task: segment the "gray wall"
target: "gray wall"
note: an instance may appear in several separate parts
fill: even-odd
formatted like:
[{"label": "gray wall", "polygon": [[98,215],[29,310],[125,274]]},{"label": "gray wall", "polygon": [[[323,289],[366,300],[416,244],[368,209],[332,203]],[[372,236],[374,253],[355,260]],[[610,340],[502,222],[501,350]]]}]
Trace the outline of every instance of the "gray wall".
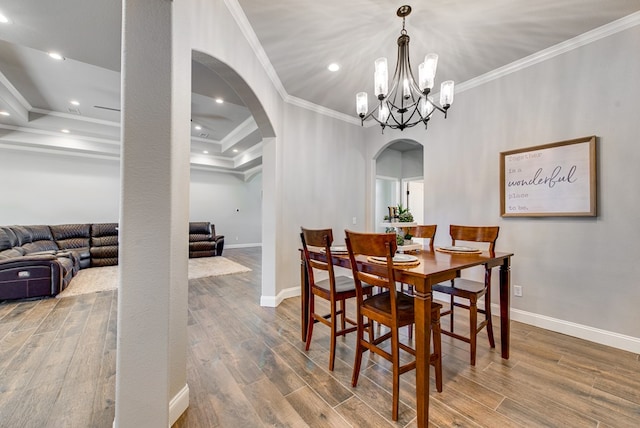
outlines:
[{"label": "gray wall", "polygon": [[[636,26],[458,94],[447,119],[435,118],[427,131],[411,129],[406,136],[421,142],[425,148],[425,216],[439,223],[436,244],[448,243],[448,224],[498,224],[501,228],[496,250],[515,252],[512,262],[512,283],[524,286],[523,297],[512,297],[514,318],[549,328],[615,344],[617,335],[626,335],[622,339],[640,349],[640,290],[638,286],[640,249],[636,238],[640,233],[640,193],[637,188],[640,181],[640,119],[640,86],[637,81],[640,74],[640,27]],[[500,218],[499,152],[582,137],[598,136],[598,216],[593,218]],[[387,141],[370,130],[370,157],[374,155]]]},{"label": "gray wall", "polygon": [[423,153],[422,149],[411,150],[403,152],[388,148],[381,152],[376,161],[376,174],[379,176],[398,178],[400,180],[404,178],[410,178],[421,177],[423,174]]}]

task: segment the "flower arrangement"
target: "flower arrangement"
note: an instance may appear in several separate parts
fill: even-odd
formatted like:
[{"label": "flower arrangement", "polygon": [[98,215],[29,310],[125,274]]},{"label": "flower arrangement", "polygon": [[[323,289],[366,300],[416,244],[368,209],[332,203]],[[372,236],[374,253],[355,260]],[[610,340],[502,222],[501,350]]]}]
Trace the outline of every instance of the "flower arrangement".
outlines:
[{"label": "flower arrangement", "polygon": [[402,204],[398,204],[397,206],[393,207],[389,206],[389,215],[385,215],[383,219],[386,221],[395,222],[393,221],[402,222],[413,222],[414,220],[413,216],[408,208],[404,208]]}]

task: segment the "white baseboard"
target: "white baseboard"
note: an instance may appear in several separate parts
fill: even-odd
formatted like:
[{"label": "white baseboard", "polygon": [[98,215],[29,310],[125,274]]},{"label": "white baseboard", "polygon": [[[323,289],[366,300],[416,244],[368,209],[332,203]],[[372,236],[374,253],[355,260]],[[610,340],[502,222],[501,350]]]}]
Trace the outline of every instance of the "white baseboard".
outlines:
[{"label": "white baseboard", "polygon": [[[172,428],[171,427],[187,409],[189,405],[189,388],[187,383],[170,401],[169,406],[169,423],[168,428]],[[111,427],[116,428],[115,420],[114,420]]]},{"label": "white baseboard", "polygon": [[[634,353],[640,354],[640,338],[630,336],[600,329],[542,315],[511,308],[511,319],[520,322],[571,336]],[[276,307],[285,299],[298,296],[300,295],[300,287],[292,287],[281,291],[277,296],[261,296],[261,306],[270,307]],[[434,292],[434,300],[449,301],[448,295]],[[500,309],[498,304],[492,304],[492,310],[493,314],[500,314]]]},{"label": "white baseboard", "polygon": [[[517,309],[511,308],[511,319],[520,322],[582,339],[623,350],[640,354],[640,338],[625,335],[575,323]],[[499,314],[499,304],[492,304],[492,310],[494,314]]]},{"label": "white baseboard", "polygon": [[170,401],[169,406],[169,428],[178,420],[181,415],[185,412],[189,405],[189,388],[187,383]]},{"label": "white baseboard", "polygon": [[245,248],[258,247],[262,247],[262,243],[246,243],[244,244],[232,244],[226,245],[225,244],[224,249]]},{"label": "white baseboard", "polygon": [[300,286],[295,286],[297,287],[293,287],[286,289],[282,290],[277,296],[261,296],[260,305],[266,307],[276,307],[284,300],[288,298],[295,297],[300,295]]}]

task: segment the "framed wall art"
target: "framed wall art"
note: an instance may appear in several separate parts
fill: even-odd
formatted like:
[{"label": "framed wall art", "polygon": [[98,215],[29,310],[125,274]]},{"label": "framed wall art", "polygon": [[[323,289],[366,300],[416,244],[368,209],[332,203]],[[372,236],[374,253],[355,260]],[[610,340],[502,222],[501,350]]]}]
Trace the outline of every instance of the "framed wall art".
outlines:
[{"label": "framed wall art", "polygon": [[576,139],[509,151],[500,153],[500,173],[501,217],[579,216],[596,216],[596,136]]}]

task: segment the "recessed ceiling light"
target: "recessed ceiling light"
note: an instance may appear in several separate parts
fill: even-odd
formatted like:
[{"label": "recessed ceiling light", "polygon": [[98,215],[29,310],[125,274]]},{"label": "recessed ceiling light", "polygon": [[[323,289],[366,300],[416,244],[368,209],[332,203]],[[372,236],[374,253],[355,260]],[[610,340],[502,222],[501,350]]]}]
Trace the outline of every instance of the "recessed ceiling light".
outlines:
[{"label": "recessed ceiling light", "polygon": [[12,22],[11,21],[8,17],[1,13],[0,14],[0,23],[8,24]]},{"label": "recessed ceiling light", "polygon": [[336,63],[332,63],[328,65],[328,70],[332,72],[335,72],[339,70],[340,68],[340,66]]},{"label": "recessed ceiling light", "polygon": [[61,132],[63,133],[67,133],[67,134],[71,132],[67,129],[62,129]]},{"label": "recessed ceiling light", "polygon": [[208,154],[209,152],[206,150],[203,151],[204,154]]},{"label": "recessed ceiling light", "polygon": [[64,60],[65,58],[60,54],[56,52],[49,52],[48,54],[52,59],[59,60]]},{"label": "recessed ceiling light", "polygon": [[237,149],[233,149],[233,152],[236,153],[239,151]]},{"label": "recessed ceiling light", "polygon": [[215,101],[216,103],[221,104],[225,101],[221,98],[216,98]]},{"label": "recessed ceiling light", "polygon": [[200,130],[203,128],[199,125],[195,125],[195,130]]},{"label": "recessed ceiling light", "polygon": [[79,106],[81,104],[76,100],[71,100],[70,103],[71,104],[75,106]]},{"label": "recessed ceiling light", "polygon": [[10,116],[10,113],[6,111],[2,110],[4,111],[0,111],[0,115],[5,116]]}]

